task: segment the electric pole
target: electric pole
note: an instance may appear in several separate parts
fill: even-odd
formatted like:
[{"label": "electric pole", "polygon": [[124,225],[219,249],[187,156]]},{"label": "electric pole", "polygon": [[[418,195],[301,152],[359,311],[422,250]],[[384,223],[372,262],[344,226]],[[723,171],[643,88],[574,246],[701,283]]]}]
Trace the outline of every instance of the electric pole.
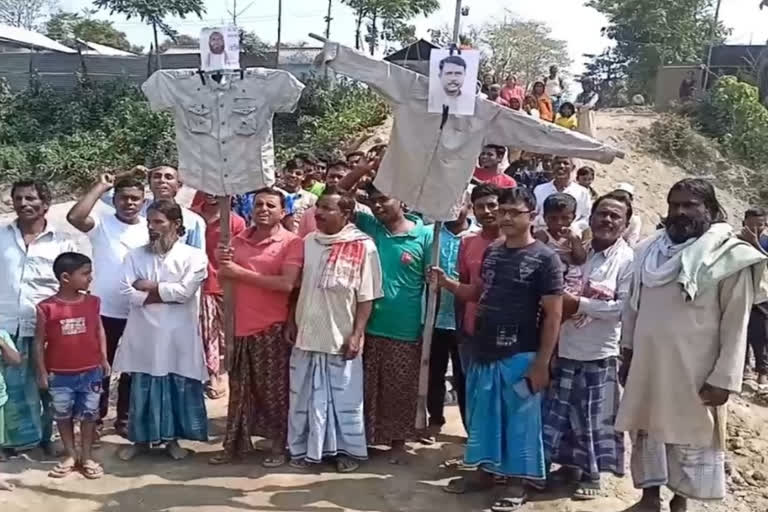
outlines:
[{"label": "electric pole", "polygon": [[710,69],[714,43],[718,25],[721,7],[721,0],[717,0],[716,9],[714,18],[710,34],[710,39],[706,63],[703,80],[702,91],[706,92],[709,79]]},{"label": "electric pole", "polygon": [[276,46],[275,65],[275,69],[279,69],[279,63],[281,40],[282,18],[282,0],[278,0],[278,12],[277,35]]},{"label": "electric pole", "polygon": [[458,48],[460,41],[460,30],[462,11],[462,0],[456,0],[456,6],[454,22],[453,31],[453,42]]},{"label": "electric pole", "polygon": [[328,4],[327,15],[325,18],[326,24],[326,28],[325,35],[326,39],[330,39],[330,34],[331,22],[333,18],[331,17],[332,9],[332,1],[334,0],[328,0]]},{"label": "electric pole", "polygon": [[254,5],[255,1],[253,1],[246,6],[242,9],[238,11],[237,6],[237,0],[233,0],[233,7],[230,11],[229,9],[228,12],[232,18],[232,24],[237,27],[237,19]]}]

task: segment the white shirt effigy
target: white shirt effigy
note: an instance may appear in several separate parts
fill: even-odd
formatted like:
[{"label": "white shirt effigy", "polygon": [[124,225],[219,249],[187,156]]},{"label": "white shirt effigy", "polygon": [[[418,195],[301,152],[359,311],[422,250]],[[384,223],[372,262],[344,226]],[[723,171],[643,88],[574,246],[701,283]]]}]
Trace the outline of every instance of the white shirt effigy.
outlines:
[{"label": "white shirt effigy", "polygon": [[41,301],[55,294],[60,285],[53,272],[53,262],[62,252],[78,252],[77,243],[69,234],[54,230],[50,225],[27,246],[15,221],[0,228],[0,328],[12,335],[18,334],[23,337],[34,335],[36,320],[36,305]]},{"label": "white shirt effigy", "polygon": [[[203,382],[208,381],[199,321],[200,287],[207,274],[207,257],[203,251],[178,241],[166,255],[159,255],[151,252],[147,245],[133,250],[125,257],[121,282],[121,291],[128,299],[130,306],[127,324],[115,357],[114,369],[118,372],[137,372],[161,377],[172,373]],[[144,305],[148,293],[133,289],[133,283],[140,279],[145,279],[159,283],[159,295],[165,303]]]},{"label": "white shirt effigy", "polygon": [[515,147],[530,152],[582,158],[608,163],[622,153],[598,141],[547,122],[536,120],[523,113],[516,112],[491,101],[476,96],[475,116],[462,116],[450,115],[442,128],[442,114],[428,113],[429,77],[387,62],[374,59],[338,43],[328,42],[319,58],[335,71],[365,83],[385,97],[392,107],[394,122],[389,145],[375,180],[375,186],[385,194],[403,201],[411,208],[434,220],[451,220],[455,218],[454,206],[459,204],[473,173],[477,157],[484,143]]},{"label": "white shirt effigy", "polygon": [[228,76],[221,84],[206,76],[204,85],[197,70],[158,70],[141,86],[153,109],[170,111],[174,114],[179,158],[179,172],[184,183],[198,190],[219,196],[244,193],[275,184],[274,147],[271,121],[276,112],[293,112],[305,86],[287,71],[259,68],[245,70],[243,80],[238,76]]}]

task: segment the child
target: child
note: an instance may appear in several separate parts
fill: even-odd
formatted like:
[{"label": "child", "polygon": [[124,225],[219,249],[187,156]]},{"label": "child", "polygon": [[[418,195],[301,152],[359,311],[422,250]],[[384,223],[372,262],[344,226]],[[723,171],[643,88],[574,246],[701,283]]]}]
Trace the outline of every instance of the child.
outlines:
[{"label": "child", "polygon": [[575,218],[576,208],[576,200],[570,195],[563,193],[558,193],[548,196],[543,205],[543,214],[547,229],[536,232],[534,237],[547,245],[557,253],[564,267],[565,290],[573,295],[581,296],[583,287],[583,275],[580,267],[586,262],[587,254],[583,237],[583,230],[578,226],[572,226]]},{"label": "child", "polygon": [[[100,298],[87,294],[92,278],[92,261],[85,255],[68,252],[57,257],[53,265],[54,274],[60,283],[59,292],[38,304],[36,335],[39,386],[43,389],[48,389],[51,396],[54,415],[65,449],[64,459],[48,474],[53,478],[63,478],[79,468],[87,479],[97,479],[104,475],[103,468],[92,458],[91,451],[94,440],[96,422],[99,418],[99,403],[102,390],[102,378],[110,373],[110,368],[107,359],[106,338],[100,318]],[[81,441],[82,452],[78,458],[75,450],[74,421],[80,421]]]},{"label": "child", "polygon": [[[5,443],[4,407],[7,402],[8,398],[4,376],[4,368],[5,364],[17,366],[21,364],[22,360],[9,334],[4,330],[0,329],[0,449],[2,449]],[[0,478],[0,491],[12,491],[14,486]]]},{"label": "child", "polygon": [[584,166],[577,171],[577,175],[576,179],[579,184],[589,190],[592,200],[595,201],[598,197],[597,192],[593,189],[592,184],[595,178],[595,171],[592,167]]},{"label": "child", "polygon": [[574,105],[569,102],[564,102],[560,107],[555,123],[564,128],[571,130],[576,130],[578,127],[578,120]]}]

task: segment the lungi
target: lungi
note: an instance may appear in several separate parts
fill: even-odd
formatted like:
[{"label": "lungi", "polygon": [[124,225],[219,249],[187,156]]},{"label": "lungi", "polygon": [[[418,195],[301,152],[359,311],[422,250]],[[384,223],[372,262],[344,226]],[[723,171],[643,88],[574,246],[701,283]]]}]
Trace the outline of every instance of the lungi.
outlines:
[{"label": "lungi", "polygon": [[173,374],[160,377],[142,373],[131,373],[131,389],[128,428],[128,439],[134,443],[158,443],[181,439],[207,441],[207,415],[204,398],[203,383],[197,380]]},{"label": "lungi", "polygon": [[200,320],[202,337],[208,374],[213,376],[221,374],[221,364],[225,350],[223,307],[223,295],[203,294],[201,299]]},{"label": "lungi", "polygon": [[484,362],[474,358],[466,374],[468,438],[464,460],[467,466],[478,466],[486,472],[507,477],[514,477],[543,482],[545,478],[545,463],[542,436],[542,394],[538,393],[524,398],[516,392],[514,386],[523,379],[535,357],[536,353],[523,353],[497,361]]},{"label": "lungi", "polygon": [[393,441],[402,441],[414,438],[417,434],[415,425],[418,402],[418,386],[421,355],[421,343],[406,342],[389,338],[367,335],[363,354],[364,370],[365,416],[367,442],[371,445],[391,445]]},{"label": "lungi", "polygon": [[674,493],[689,499],[700,500],[723,500],[726,492],[725,452],[712,447],[696,447],[689,445],[666,444],[652,439],[644,432],[639,432],[632,435],[631,472],[635,488],[642,489],[651,487],[666,486]]},{"label": "lungi", "polygon": [[4,407],[4,428],[5,446],[11,448],[25,448],[37,446],[43,439],[43,427],[41,397],[37,381],[36,361],[37,357],[34,353],[34,337],[12,336],[13,341],[22,358],[22,364],[18,366],[5,365],[3,370],[7,389],[8,400]]},{"label": "lungi", "polygon": [[358,459],[367,459],[363,403],[363,363],[361,357],[346,361],[343,356],[310,351],[294,348],[290,361],[290,403],[288,425],[288,447],[292,458],[305,458],[308,462],[319,463],[323,458],[342,454]]},{"label": "lungi", "polygon": [[289,361],[292,348],[282,338],[283,323],[278,323],[263,331],[251,336],[243,337],[236,337],[234,341],[232,366],[229,375],[229,396],[226,434],[223,445],[226,454],[231,457],[243,455],[253,450],[251,436],[260,436],[268,439],[282,448],[286,446],[289,399]]},{"label": "lungi", "polygon": [[620,400],[620,390],[617,376],[618,364],[616,357],[592,361],[579,361],[562,358],[558,359],[547,398],[544,405],[543,434],[547,462],[579,469],[592,481],[599,480],[601,472],[609,472],[622,477],[625,472],[625,456],[624,433],[616,431],[614,427]]}]

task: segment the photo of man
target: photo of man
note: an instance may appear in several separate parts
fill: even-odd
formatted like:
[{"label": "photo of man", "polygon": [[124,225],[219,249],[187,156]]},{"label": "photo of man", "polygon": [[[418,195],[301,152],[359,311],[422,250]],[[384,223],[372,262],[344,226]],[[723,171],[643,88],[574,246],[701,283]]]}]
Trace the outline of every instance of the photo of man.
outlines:
[{"label": "photo of man", "polygon": [[200,43],[201,66],[204,71],[217,71],[233,69],[239,69],[239,34],[236,27],[226,27],[224,28],[209,28],[201,30]]},{"label": "photo of man", "polygon": [[474,115],[477,76],[479,65],[479,51],[463,51],[459,53],[450,54],[448,50],[433,50],[431,54],[430,71],[430,91],[428,111],[432,113],[442,113],[445,106],[451,115]]}]

